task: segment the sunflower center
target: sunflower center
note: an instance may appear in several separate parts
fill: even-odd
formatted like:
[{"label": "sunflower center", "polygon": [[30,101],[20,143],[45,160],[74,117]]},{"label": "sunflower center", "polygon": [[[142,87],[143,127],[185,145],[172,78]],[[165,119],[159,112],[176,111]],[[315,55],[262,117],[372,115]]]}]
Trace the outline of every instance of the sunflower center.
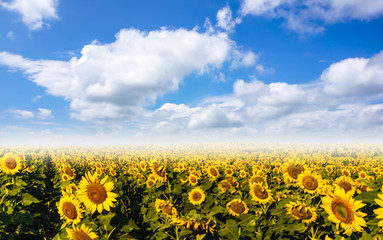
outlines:
[{"label": "sunflower center", "polygon": [[211,175],[214,176],[218,176],[218,173],[216,169],[215,168],[211,168],[210,171]]},{"label": "sunflower center", "polygon": [[91,201],[96,204],[98,204],[102,203],[106,200],[107,196],[107,194],[106,190],[103,185],[102,185],[98,183],[90,183],[88,186],[87,191],[87,195],[90,200]]},{"label": "sunflower center", "polygon": [[299,206],[295,206],[292,210],[292,213],[297,217],[303,220],[310,219],[312,218],[312,214],[311,211],[308,210],[304,207],[297,205]]},{"label": "sunflower center", "polygon": [[92,240],[92,238],[86,233],[81,231],[77,231],[73,233],[73,238],[76,240]]},{"label": "sunflower center", "polygon": [[190,178],[190,182],[192,183],[196,183],[197,181],[196,177],[192,176]]},{"label": "sunflower center", "polygon": [[220,182],[219,185],[221,188],[226,190],[230,188],[230,186],[229,182],[228,182],[224,180]]},{"label": "sunflower center", "polygon": [[199,201],[202,197],[201,193],[197,192],[196,192],[192,194],[192,199],[195,201]]},{"label": "sunflower center", "polygon": [[294,179],[297,179],[298,175],[302,172],[304,171],[304,167],[302,165],[298,164],[290,164],[287,169],[288,174]]},{"label": "sunflower center", "polygon": [[260,177],[255,177],[251,179],[251,182],[254,183],[263,183],[264,181],[264,179]]},{"label": "sunflower center", "polygon": [[73,177],[74,174],[71,168],[66,167],[65,169],[65,173],[71,177]]},{"label": "sunflower center", "polygon": [[352,186],[351,183],[344,181],[342,181],[338,183],[339,186],[344,189],[346,193],[352,190]]},{"label": "sunflower center", "polygon": [[343,201],[339,199],[334,199],[331,206],[332,211],[337,218],[342,222],[346,224],[349,224],[353,222],[354,220],[354,214],[351,208],[348,204]]},{"label": "sunflower center", "polygon": [[9,169],[15,169],[17,165],[17,163],[15,159],[13,158],[7,158],[5,162],[6,167]]},{"label": "sunflower center", "polygon": [[162,208],[163,212],[167,214],[168,215],[172,215],[172,210],[173,208],[169,205],[167,205]]},{"label": "sunflower center", "polygon": [[63,212],[66,217],[73,220],[77,218],[77,212],[76,208],[73,203],[69,202],[64,202],[62,209]]},{"label": "sunflower center", "polygon": [[302,179],[302,183],[305,188],[305,189],[310,190],[314,190],[318,188],[318,182],[316,178],[312,176],[306,176]]},{"label": "sunflower center", "polygon": [[268,190],[266,190],[260,186],[259,185],[255,185],[253,189],[254,191],[254,195],[258,197],[260,199],[267,199],[269,195],[267,191]]},{"label": "sunflower center", "polygon": [[244,212],[245,211],[245,207],[242,203],[238,203],[234,202],[235,203],[232,203],[230,207],[232,211],[236,213],[236,214],[240,214]]}]

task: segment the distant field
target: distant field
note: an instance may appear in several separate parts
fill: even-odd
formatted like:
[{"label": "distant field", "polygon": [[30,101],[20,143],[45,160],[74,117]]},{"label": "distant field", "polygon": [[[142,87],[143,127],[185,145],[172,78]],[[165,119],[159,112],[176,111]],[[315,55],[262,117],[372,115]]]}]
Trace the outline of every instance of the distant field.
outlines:
[{"label": "distant field", "polygon": [[383,215],[383,145],[319,145],[236,144],[201,144],[162,146],[154,145],[93,147],[0,147],[0,239],[199,239],[382,239]]}]

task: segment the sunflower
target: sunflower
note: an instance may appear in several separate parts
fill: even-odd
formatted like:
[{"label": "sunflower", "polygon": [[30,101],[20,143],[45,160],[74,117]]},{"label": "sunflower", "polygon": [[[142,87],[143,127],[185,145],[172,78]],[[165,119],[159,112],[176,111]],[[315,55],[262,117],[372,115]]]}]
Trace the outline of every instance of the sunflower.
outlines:
[{"label": "sunflower", "polygon": [[104,177],[101,181],[97,175],[91,175],[88,171],[85,175],[86,177],[83,176],[81,181],[79,185],[78,196],[79,200],[84,203],[87,209],[91,210],[92,214],[97,210],[100,214],[103,209],[110,211],[110,207],[114,207],[113,202],[117,200],[115,199],[118,195],[112,192],[114,186],[113,182],[108,181],[108,176]]},{"label": "sunflower", "polygon": [[81,224],[83,225],[79,228],[75,227],[72,229],[67,228],[66,230],[68,234],[68,237],[72,240],[93,240],[98,238],[97,234],[96,234],[89,228],[84,225],[86,224]]},{"label": "sunflower", "polygon": [[225,174],[228,176],[232,176],[233,174],[234,173],[232,168],[230,167],[225,170]]},{"label": "sunflower", "polygon": [[298,175],[302,173],[305,169],[304,165],[294,161],[290,161],[286,163],[283,168],[283,176],[286,183],[295,182],[297,181]]},{"label": "sunflower", "polygon": [[205,194],[201,188],[199,187],[192,189],[191,192],[189,194],[189,201],[194,205],[200,205],[205,199]]},{"label": "sunflower", "polygon": [[189,180],[189,184],[193,186],[197,185],[198,183],[198,176],[194,175],[195,174],[190,174],[188,180]]},{"label": "sunflower", "polygon": [[11,174],[12,175],[18,172],[22,169],[22,161],[24,161],[24,156],[23,156],[19,154],[16,155],[11,153],[7,153],[2,157],[0,159],[0,170],[1,170],[7,174]]},{"label": "sunflower", "polygon": [[214,179],[218,178],[219,174],[219,171],[214,167],[212,166],[207,169],[207,173],[209,177]]},{"label": "sunflower", "polygon": [[70,165],[66,163],[61,169],[62,169],[62,173],[65,174],[67,174],[69,178],[70,179],[74,179],[75,175],[75,174],[74,170],[70,167]]},{"label": "sunflower", "polygon": [[226,192],[229,188],[230,190],[231,185],[230,184],[227,180],[223,180],[221,181],[220,181],[218,185],[219,189],[223,192]]},{"label": "sunflower", "polygon": [[326,196],[322,200],[323,204],[321,205],[329,215],[328,219],[336,224],[340,224],[343,229],[344,227],[346,235],[351,235],[352,231],[357,231],[362,232],[362,227],[366,227],[366,223],[363,217],[367,215],[362,212],[356,211],[366,205],[361,202],[353,199],[351,195],[347,194],[343,188],[336,186],[335,191]]},{"label": "sunflower", "polygon": [[270,201],[272,201],[271,191],[265,187],[261,187],[263,186],[259,184],[253,184],[251,185],[250,186],[250,194],[254,200],[262,204],[264,204]]},{"label": "sunflower", "polygon": [[365,171],[360,171],[362,172],[358,172],[360,173],[358,174],[360,179],[366,179],[368,175],[367,174]]},{"label": "sunflower", "polygon": [[[378,194],[378,199],[375,199],[375,201],[380,207],[381,208],[374,209],[374,213],[377,214],[377,218],[379,219],[383,219],[383,194]],[[378,226],[383,228],[383,220],[381,220],[378,222]],[[383,191],[383,188],[382,189]]]},{"label": "sunflower", "polygon": [[61,198],[58,204],[58,211],[62,219],[66,220],[67,223],[71,223],[76,224],[80,222],[83,217],[82,213],[83,211],[80,206],[80,202],[76,199],[70,196],[66,195]]},{"label": "sunflower", "polygon": [[153,174],[159,182],[165,182],[167,178],[167,175],[166,170],[164,166],[157,162],[152,162],[151,165],[152,172]]},{"label": "sunflower", "polygon": [[288,204],[286,204],[287,212],[289,214],[298,220],[302,220],[303,223],[307,223],[308,224],[315,221],[317,217],[317,215],[315,209],[311,207],[306,206],[306,204],[298,201],[299,202],[291,202]]},{"label": "sunflower", "polygon": [[248,213],[249,209],[244,201],[243,201],[239,199],[235,199],[227,203],[226,207],[228,210],[230,215],[235,216],[239,216],[240,214],[244,214]]},{"label": "sunflower", "polygon": [[351,195],[352,197],[355,193],[355,189],[354,185],[356,184],[354,182],[350,177],[342,176],[335,180],[336,185],[337,185],[345,190],[346,193]]},{"label": "sunflower", "polygon": [[298,175],[297,182],[298,185],[302,188],[303,188],[306,193],[313,194],[319,194],[322,188],[322,181],[320,176],[307,170]]},{"label": "sunflower", "polygon": [[175,218],[178,216],[178,212],[177,211],[171,203],[161,199],[157,199],[155,203],[155,205],[157,212],[161,212],[165,214],[167,218]]}]

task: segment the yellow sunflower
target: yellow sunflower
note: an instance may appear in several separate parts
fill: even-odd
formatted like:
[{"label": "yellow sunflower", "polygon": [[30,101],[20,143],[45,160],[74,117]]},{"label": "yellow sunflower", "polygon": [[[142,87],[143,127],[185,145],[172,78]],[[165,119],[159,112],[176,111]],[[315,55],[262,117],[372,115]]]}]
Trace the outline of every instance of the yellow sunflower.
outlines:
[{"label": "yellow sunflower", "polygon": [[303,223],[307,223],[308,224],[315,221],[317,217],[317,215],[315,209],[311,207],[306,206],[306,204],[298,201],[299,202],[291,202],[288,204],[286,204],[287,212],[289,214],[298,220],[302,220]]},{"label": "yellow sunflower", "polygon": [[156,177],[157,181],[161,182],[165,182],[167,179],[167,175],[166,170],[164,166],[157,162],[152,162],[151,164],[152,174]]},{"label": "yellow sunflower", "polygon": [[85,224],[81,224],[83,225],[79,228],[75,227],[73,229],[67,228],[66,230],[68,234],[68,237],[72,240],[93,240],[98,238],[97,234],[94,233],[90,228],[85,226]]},{"label": "yellow sunflower", "polygon": [[283,176],[286,183],[295,182],[297,181],[298,175],[302,173],[305,169],[304,165],[294,161],[290,161],[286,163],[283,168]]},{"label": "yellow sunflower", "polygon": [[112,192],[114,186],[113,182],[108,181],[108,176],[104,177],[101,181],[97,175],[91,175],[88,171],[85,178],[84,175],[79,185],[78,196],[79,200],[84,203],[84,204],[88,210],[91,210],[92,214],[97,210],[100,214],[103,209],[110,211],[110,207],[114,207],[113,202],[117,200],[115,199],[118,195]]},{"label": "yellow sunflower", "polygon": [[61,198],[58,204],[58,211],[62,219],[66,220],[66,222],[70,224],[71,223],[76,224],[80,222],[83,217],[82,213],[83,211],[80,206],[80,202],[76,199],[73,197],[66,195]]},{"label": "yellow sunflower", "polygon": [[227,180],[223,180],[219,182],[218,187],[222,192],[226,192],[229,188],[230,190],[231,185],[230,184]]},{"label": "yellow sunflower", "polygon": [[22,161],[24,161],[24,156],[23,156],[19,154],[6,153],[3,157],[0,158],[0,170],[1,170],[7,174],[11,174],[12,175],[18,172],[22,169]]},{"label": "yellow sunflower", "polygon": [[342,177],[338,177],[335,181],[336,185],[337,185],[345,190],[346,193],[351,195],[352,197],[355,193],[355,189],[354,184],[355,186],[354,180],[353,182],[352,178],[344,176],[340,176]]},{"label": "yellow sunflower", "polygon": [[254,200],[262,204],[266,204],[267,202],[272,201],[271,191],[265,187],[261,187],[263,186],[259,184],[253,184],[251,185],[250,186],[250,194]]},{"label": "yellow sunflower", "polygon": [[239,199],[235,199],[227,203],[226,207],[228,210],[230,215],[235,216],[239,216],[240,214],[244,214],[248,213],[249,209],[244,201],[243,201]]},{"label": "yellow sunflower", "polygon": [[212,166],[208,168],[207,171],[209,177],[215,179],[219,177],[219,173],[218,169]]},{"label": "yellow sunflower", "polygon": [[366,205],[361,202],[353,199],[351,195],[347,194],[343,188],[336,186],[335,191],[336,192],[330,193],[322,199],[322,206],[329,215],[328,219],[336,224],[340,224],[343,229],[344,227],[346,235],[351,235],[352,231],[357,231],[361,232],[363,229],[361,228],[366,226],[366,221],[362,218],[367,215],[362,212],[356,211]]},{"label": "yellow sunflower", "polygon": [[306,171],[308,170],[305,171],[298,175],[297,182],[297,183],[300,187],[304,189],[305,192],[311,194],[318,194],[321,192],[322,186],[322,181],[320,176],[310,171]]},{"label": "yellow sunflower", "polygon": [[198,176],[194,175],[195,174],[190,174],[188,180],[189,180],[189,184],[193,186],[197,185],[198,183],[198,178],[199,180]]},{"label": "yellow sunflower", "polygon": [[[377,218],[379,219],[383,219],[383,194],[378,194],[378,199],[375,199],[375,201],[380,207],[381,208],[374,209],[374,213],[377,214]],[[383,220],[381,220],[378,222],[378,226],[382,228],[381,230],[383,230],[383,224]],[[382,190],[383,192],[383,188],[382,186]]]},{"label": "yellow sunflower", "polygon": [[174,207],[173,204],[167,201],[161,199],[157,199],[155,203],[155,205],[157,212],[161,212],[165,214],[167,218],[175,218],[178,216],[178,212],[177,211]]},{"label": "yellow sunflower", "polygon": [[205,199],[205,194],[201,188],[199,187],[195,187],[189,194],[189,201],[194,205],[200,205]]}]

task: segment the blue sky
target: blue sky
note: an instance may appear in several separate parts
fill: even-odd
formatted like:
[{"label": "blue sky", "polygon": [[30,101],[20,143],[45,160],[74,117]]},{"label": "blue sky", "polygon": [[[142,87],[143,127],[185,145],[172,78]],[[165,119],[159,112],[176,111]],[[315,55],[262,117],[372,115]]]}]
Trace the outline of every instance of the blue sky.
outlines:
[{"label": "blue sky", "polygon": [[383,2],[375,0],[359,1],[256,0],[220,1],[199,0],[187,1],[117,1],[31,0],[0,0],[0,145],[51,145],[157,143],[170,143],[222,141],[291,142],[383,142]]}]

